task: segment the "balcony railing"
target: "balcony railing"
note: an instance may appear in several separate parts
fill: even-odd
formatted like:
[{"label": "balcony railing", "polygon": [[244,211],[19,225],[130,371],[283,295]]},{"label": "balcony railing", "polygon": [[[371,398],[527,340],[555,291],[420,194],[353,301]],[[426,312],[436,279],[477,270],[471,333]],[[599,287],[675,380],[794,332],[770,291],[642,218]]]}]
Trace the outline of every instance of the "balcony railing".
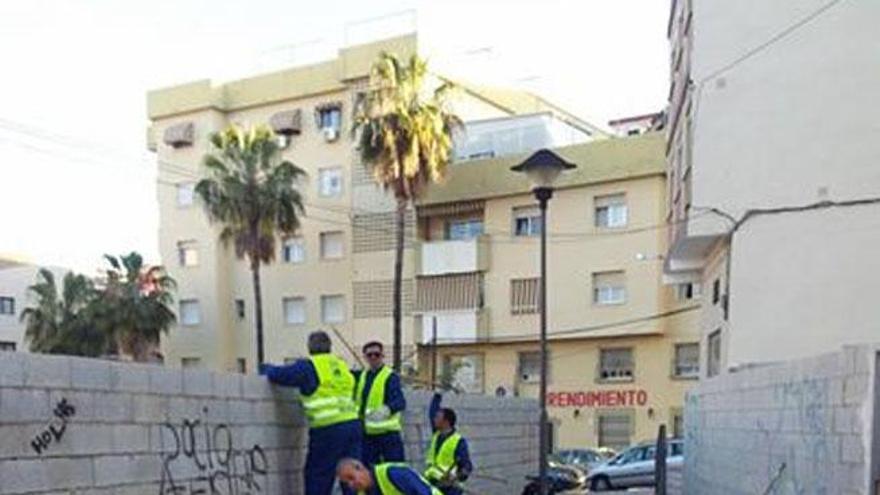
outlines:
[{"label": "balcony railing", "polygon": [[456,240],[425,242],[421,244],[419,251],[419,257],[417,265],[420,275],[424,276],[485,271],[489,269],[489,244],[487,235],[482,235],[473,239],[467,240]]}]

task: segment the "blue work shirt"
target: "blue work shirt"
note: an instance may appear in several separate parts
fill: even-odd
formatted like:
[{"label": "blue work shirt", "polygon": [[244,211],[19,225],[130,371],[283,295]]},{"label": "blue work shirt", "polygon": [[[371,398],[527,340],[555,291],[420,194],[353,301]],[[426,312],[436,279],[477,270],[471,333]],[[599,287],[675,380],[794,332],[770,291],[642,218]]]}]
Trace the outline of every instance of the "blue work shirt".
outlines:
[{"label": "blue work shirt", "polygon": [[299,359],[291,364],[278,366],[269,364],[262,364],[259,368],[259,373],[267,377],[270,382],[280,385],[298,388],[303,395],[310,395],[314,393],[318,387],[319,383],[316,371],[311,361],[307,359]]},{"label": "blue work shirt", "polygon": [[[389,480],[399,492],[405,495],[432,495],[432,488],[418,473],[407,466],[390,466],[387,472]],[[369,495],[381,495],[381,491],[379,488],[375,473],[373,474],[374,482],[373,487],[368,491]]]},{"label": "blue work shirt", "polygon": [[[458,472],[458,477],[461,481],[465,481],[470,475],[473,470],[473,466],[469,454],[468,442],[463,436],[457,446],[454,455]],[[429,406],[429,421],[432,426],[432,432],[437,433],[433,420],[439,410],[441,409],[442,395],[438,393],[435,393]],[[446,433],[440,433],[436,447],[438,451],[443,444],[455,431],[454,427],[452,430]]]},{"label": "blue work shirt", "polygon": [[[392,414],[404,411],[406,407],[406,402],[402,390],[400,376],[396,373],[392,373],[387,380],[385,390],[385,395],[382,402],[387,406]],[[361,402],[359,405],[359,413],[362,418],[365,414],[366,404],[371,389],[379,370],[364,370],[354,371],[356,380],[359,380],[362,373],[366,373],[366,380]]]}]

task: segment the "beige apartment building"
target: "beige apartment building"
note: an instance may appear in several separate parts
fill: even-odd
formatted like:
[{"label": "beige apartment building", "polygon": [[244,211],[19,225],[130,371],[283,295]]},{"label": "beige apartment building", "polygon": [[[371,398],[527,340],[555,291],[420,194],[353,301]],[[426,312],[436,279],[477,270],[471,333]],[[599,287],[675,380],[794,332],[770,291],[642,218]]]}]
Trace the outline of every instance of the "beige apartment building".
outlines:
[{"label": "beige apartment building", "polygon": [[[205,80],[152,91],[147,95],[149,149],[156,153],[159,174],[160,252],[165,266],[178,283],[178,323],[162,343],[166,364],[250,371],[255,360],[252,283],[248,267],[217,241],[219,227],[211,225],[193,196],[193,185],[202,176],[201,159],[209,149],[208,137],[231,123],[270,124],[285,145],[284,156],[306,170],[309,178],[302,186],[306,213],[299,236],[281,240],[275,263],[262,269],[266,356],[276,363],[305,355],[306,334],[317,328],[332,328],[353,347],[374,339],[390,342],[393,253],[394,202],[374,183],[358,160],[349,131],[353,104],[367,82],[370,65],[383,50],[405,57],[417,51],[417,37],[409,35],[341,49],[336,59],[217,85]],[[539,147],[588,141],[605,135],[602,131],[536,96],[517,91],[461,84],[452,96],[451,107],[468,125],[468,133],[457,140],[460,157],[495,156]],[[414,215],[409,226],[405,271],[404,355],[409,366],[415,366],[416,315],[412,312],[415,226]]]},{"label": "beige apartment building", "polygon": [[725,2],[672,1],[668,30],[670,45],[670,83],[667,136],[669,250],[665,264],[666,282],[701,284],[705,297],[700,323],[705,376],[710,376],[752,363],[791,359],[834,351],[842,345],[877,341],[880,310],[875,298],[880,291],[880,261],[875,248],[880,240],[879,122],[866,105],[880,97],[880,72],[864,69],[877,61],[876,19],[880,18],[880,4],[873,2],[830,2],[796,0]]},{"label": "beige apartment building", "polygon": [[[699,373],[699,337],[696,322],[699,293],[694,286],[669,287],[662,284],[663,255],[666,251],[664,137],[656,132],[633,137],[602,140],[556,148],[556,152],[579,167],[563,176],[548,209],[548,298],[550,362],[548,406],[554,426],[555,447],[620,446],[655,437],[659,424],[666,423],[674,434],[680,433],[684,394]],[[438,375],[469,392],[503,395],[537,396],[539,371],[538,314],[538,235],[542,228],[536,204],[525,178],[509,170],[528,155],[520,155],[454,164],[445,183],[432,187],[417,209],[419,240],[416,267],[416,324],[421,346],[421,372],[430,373],[436,331]]]}]

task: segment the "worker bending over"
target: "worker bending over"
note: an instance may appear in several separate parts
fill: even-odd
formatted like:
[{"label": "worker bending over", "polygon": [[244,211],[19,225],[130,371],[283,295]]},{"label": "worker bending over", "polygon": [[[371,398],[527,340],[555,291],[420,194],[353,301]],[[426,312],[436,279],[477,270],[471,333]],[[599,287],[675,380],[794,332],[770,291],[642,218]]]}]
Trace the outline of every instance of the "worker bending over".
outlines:
[{"label": "worker bending over", "polygon": [[309,426],[308,452],[305,467],[305,495],[330,495],[335,481],[335,467],[342,458],[361,457],[362,430],[353,398],[355,380],[345,361],[331,353],[331,339],[324,331],[316,331],[308,336],[309,359],[300,359],[289,365],[277,366],[265,364],[260,366],[260,374],[265,375],[272,383],[298,388]]},{"label": "worker bending over", "polygon": [[342,484],[360,495],[442,495],[440,491],[435,488],[417,472],[405,464],[401,463],[384,463],[371,467],[367,467],[358,460],[349,458],[341,461],[337,468],[337,474]]},{"label": "worker bending over", "polygon": [[424,475],[432,484],[440,489],[444,495],[461,495],[464,491],[462,485],[470,475],[473,469],[471,461],[467,442],[456,429],[457,416],[453,409],[447,408],[441,408],[442,396],[436,392],[429,406],[429,415],[434,431],[429,448],[426,454],[426,468]]},{"label": "worker bending over", "polygon": [[363,461],[368,466],[390,462],[404,462],[405,458],[403,441],[401,436],[402,426],[402,413],[407,406],[401,387],[400,376],[384,364],[384,354],[382,342],[373,341],[364,345],[362,350],[369,368],[359,372],[356,387],[355,400],[359,409],[359,415],[364,423]]}]

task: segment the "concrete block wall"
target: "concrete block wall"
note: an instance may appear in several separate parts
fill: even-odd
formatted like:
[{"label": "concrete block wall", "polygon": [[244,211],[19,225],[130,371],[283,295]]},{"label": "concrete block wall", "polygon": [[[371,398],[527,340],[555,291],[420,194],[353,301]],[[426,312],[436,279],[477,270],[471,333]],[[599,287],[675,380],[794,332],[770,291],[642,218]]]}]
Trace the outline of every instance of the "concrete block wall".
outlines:
[{"label": "concrete block wall", "polygon": [[[56,356],[0,353],[0,495],[46,494],[87,495],[110,494],[299,494],[308,432],[294,391],[270,385],[260,377]],[[458,410],[462,432],[469,437],[478,471],[471,485],[480,493],[508,493],[521,488],[525,475],[536,470],[537,402],[523,399],[498,399],[474,396],[450,396],[443,403]],[[405,436],[408,458],[421,467],[430,431],[425,410],[431,394],[410,390]]]},{"label": "concrete block wall", "polygon": [[687,395],[685,411],[685,494],[699,494],[841,494],[850,495],[871,493],[871,460],[875,397],[875,375],[877,346],[844,347],[842,351],[790,362],[753,366],[703,381]]}]

